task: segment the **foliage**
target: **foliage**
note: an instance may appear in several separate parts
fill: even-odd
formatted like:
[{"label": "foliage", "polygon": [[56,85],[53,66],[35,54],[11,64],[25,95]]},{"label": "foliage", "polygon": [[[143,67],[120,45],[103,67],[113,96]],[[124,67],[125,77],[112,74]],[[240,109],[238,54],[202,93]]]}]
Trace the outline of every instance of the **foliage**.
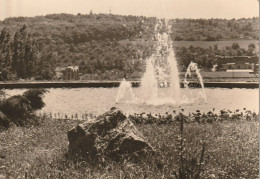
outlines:
[{"label": "foliage", "polygon": [[11,123],[9,119],[8,119],[4,113],[0,112],[0,131],[2,129],[6,129],[10,127],[10,123]]},{"label": "foliage", "polygon": [[36,124],[38,123],[34,114],[35,110],[41,109],[45,105],[42,99],[43,94],[47,91],[44,89],[32,89],[27,91],[22,95],[15,95],[1,101],[0,106],[0,110],[3,115],[5,115],[8,121],[17,125],[22,126],[29,124]]},{"label": "foliage", "polygon": [[36,110],[42,109],[45,105],[45,103],[44,103],[42,98],[44,94],[45,93],[49,90],[43,89],[30,89],[25,92],[24,92],[22,96],[26,98],[30,103],[31,108],[35,111]]},{"label": "foliage", "polygon": [[217,64],[217,60],[216,55],[225,56],[255,56],[257,55],[255,51],[254,44],[250,44],[249,43],[247,51],[245,48],[241,48],[239,44],[235,42],[230,46],[226,46],[225,48],[219,49],[217,45],[215,45],[213,49],[211,46],[207,48],[197,47],[193,47],[195,46],[191,45],[188,47],[177,47],[175,48],[176,58],[178,59],[181,72],[182,71],[186,71],[187,68],[191,61],[192,61],[198,64],[200,68],[209,71],[211,70],[214,64]]},{"label": "foliage", "polygon": [[[107,160],[102,163],[97,164],[93,161],[79,158],[73,158],[67,155],[67,131],[74,126],[82,122],[74,120],[57,120],[43,118],[40,125],[26,129],[14,126],[0,133],[0,138],[1,174],[7,177],[20,178],[24,177],[31,178],[132,178],[175,178],[174,172],[178,170],[179,165],[178,160],[178,142],[175,142],[179,135],[179,125],[161,125],[155,124],[137,125],[138,128],[157,151],[157,155],[153,155],[139,163],[134,163],[126,159],[119,163]],[[185,145],[187,152],[191,153],[193,158],[198,154],[201,154],[201,140],[207,143],[204,155],[208,165],[204,165],[200,178],[244,178],[253,179],[259,177],[258,142],[258,121],[234,120],[232,121],[228,120],[211,124],[197,123],[185,124],[185,129],[182,138],[186,140]]]},{"label": "foliage", "polygon": [[2,31],[0,37],[0,55],[1,71],[0,80],[12,80],[16,78],[29,79],[40,75],[42,78],[47,78],[42,74],[44,70],[48,69],[48,65],[45,65],[47,61],[40,58],[39,53],[38,45],[36,41],[32,39],[30,35],[27,31],[25,25],[15,32],[13,36],[12,36],[10,31],[5,28]]},{"label": "foliage", "polygon": [[169,125],[174,125],[178,124],[183,121],[185,123],[211,123],[219,121],[224,122],[222,121],[231,120],[241,120],[239,121],[248,120],[257,121],[259,116],[256,113],[249,110],[244,109],[243,111],[236,110],[232,112],[233,111],[227,110],[220,110],[220,113],[214,112],[214,108],[213,111],[210,111],[206,113],[201,114],[201,113],[198,109],[196,113],[190,113],[186,115],[182,113],[180,114],[176,114],[176,111],[173,111],[174,115],[168,113],[168,112],[164,114],[157,114],[153,115],[149,113],[148,114],[144,113],[138,114],[136,113],[129,115],[130,120],[134,122],[136,124],[143,124],[141,125],[148,124]]},{"label": "foliage", "polygon": [[179,113],[180,123],[180,133],[177,140],[178,146],[178,150],[177,148],[178,154],[178,159],[179,165],[178,170],[173,174],[179,179],[188,179],[192,178],[195,179],[199,179],[201,174],[203,170],[202,166],[203,166],[205,150],[205,142],[203,143],[201,152],[200,156],[194,155],[193,156],[194,151],[191,152],[193,153],[188,153],[190,152],[186,150],[185,142],[186,140],[184,137],[184,117],[182,113]]},{"label": "foliage", "polygon": [[195,40],[214,41],[232,39],[258,39],[259,37],[258,33],[259,29],[258,25],[259,17],[253,17],[255,18],[244,19],[246,18],[226,20],[228,19],[175,19],[171,21],[173,21],[172,30],[173,31],[172,36],[176,41],[181,40],[189,40],[187,41]]},{"label": "foliage", "polygon": [[[22,44],[35,44],[32,42],[37,42],[37,48],[30,48],[37,53],[38,65],[32,69],[34,78],[38,80],[51,79],[55,76],[54,71],[57,66],[79,65],[81,75],[81,79],[92,80],[117,80],[122,79],[125,74],[131,79],[136,79],[140,78],[145,68],[145,59],[151,56],[154,50],[154,33],[155,25],[159,20],[155,18],[139,16],[125,16],[109,14],[82,14],[74,15],[64,14],[51,14],[44,16],[8,18],[0,22],[0,28],[4,33],[0,37],[0,43],[5,39],[5,46],[2,50],[2,58],[9,62],[12,57],[12,51],[8,47],[14,45],[8,38],[12,39],[12,34],[18,32],[16,39],[19,40],[21,36],[27,37]],[[258,39],[258,18],[252,18],[248,19],[234,19],[230,20],[222,19],[173,19],[168,22],[172,27],[172,32],[170,35],[173,40],[205,41],[220,40],[231,40],[238,39],[242,40],[253,39]],[[247,51],[243,48],[235,49],[221,49],[199,48],[195,47],[195,51],[187,50],[181,48],[175,49],[177,54],[176,57],[181,69],[185,67],[192,60],[198,62],[201,67],[207,70],[211,69],[215,59],[214,55],[222,53],[228,55],[254,55],[254,50]],[[29,68],[26,67],[19,69],[14,64],[13,69],[10,74],[10,69],[1,65],[5,69],[0,76],[3,79],[13,79],[13,74],[16,70],[21,78],[29,78],[32,76]],[[24,36],[20,28],[26,23],[28,33]],[[30,56],[23,53],[21,58],[29,62]],[[165,32],[164,26],[158,31]],[[28,74],[23,74],[28,70],[21,69],[29,69]],[[25,47],[21,47],[22,49],[16,48],[21,51]],[[28,63],[28,67],[32,63]]]},{"label": "foliage", "polygon": [[7,98],[7,99],[2,101],[0,105],[0,111],[1,111],[9,118],[16,123],[20,125],[20,121],[24,120],[30,117],[32,113],[32,109],[27,99],[19,95],[18,95]]}]

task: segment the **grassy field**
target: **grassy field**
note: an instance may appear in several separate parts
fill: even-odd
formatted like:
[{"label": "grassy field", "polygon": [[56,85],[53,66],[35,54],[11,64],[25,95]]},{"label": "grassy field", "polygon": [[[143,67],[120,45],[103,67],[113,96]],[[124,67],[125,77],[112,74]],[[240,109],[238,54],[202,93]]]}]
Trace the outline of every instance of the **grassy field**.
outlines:
[{"label": "grassy field", "polygon": [[[118,178],[175,178],[174,173],[179,169],[179,146],[177,141],[180,136],[179,125],[166,125],[150,124],[137,126],[151,144],[155,147],[157,154],[144,159],[138,163],[134,163],[126,159],[119,163],[108,160],[101,163],[73,157],[67,154],[68,141],[67,138],[67,131],[78,123],[78,121],[68,120],[57,120],[44,119],[39,126],[29,127],[12,127],[7,130],[0,133],[0,177],[15,178]],[[201,178],[242,178],[253,179],[258,178],[259,169],[258,150],[258,121],[233,121],[215,122],[212,124],[197,124],[199,123],[184,124],[183,141],[183,157],[186,161],[187,166],[195,166],[193,158],[200,158],[203,143],[205,142],[205,147],[204,160],[201,166]]]}]

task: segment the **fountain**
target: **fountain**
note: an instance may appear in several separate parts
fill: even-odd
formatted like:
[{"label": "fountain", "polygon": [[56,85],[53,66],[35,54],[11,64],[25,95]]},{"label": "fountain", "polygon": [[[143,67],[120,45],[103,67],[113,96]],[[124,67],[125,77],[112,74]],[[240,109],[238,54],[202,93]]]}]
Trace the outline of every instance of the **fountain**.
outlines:
[{"label": "fountain", "polygon": [[124,78],[123,79],[120,84],[119,89],[120,89],[117,95],[116,102],[116,103],[120,101],[118,100],[120,100],[127,96],[128,98],[129,94],[131,98],[130,99],[130,100],[134,100],[135,98],[134,93],[133,95],[131,83]]},{"label": "fountain", "polygon": [[[146,60],[146,72],[145,72],[141,81],[141,93],[143,94],[141,100],[142,98],[142,102],[152,101],[150,100],[157,98],[158,94],[158,85],[155,74],[154,64],[154,60],[153,58]],[[148,92],[149,90],[149,94]]]},{"label": "fountain", "polygon": [[[146,69],[141,80],[140,89],[140,94],[133,94],[130,83],[123,79],[120,85],[119,90],[117,97],[116,102],[124,101],[125,102],[135,103],[139,103],[151,105],[161,105],[166,104],[175,105],[179,105],[183,103],[193,102],[194,100],[187,96],[181,94],[179,74],[178,70],[177,63],[173,49],[172,42],[169,37],[171,26],[168,25],[167,20],[164,25],[160,20],[155,27],[155,41],[156,47],[153,54],[150,58],[146,60]],[[195,71],[202,87],[202,96],[205,102],[206,100],[206,96],[205,94],[203,81],[196,63],[191,62],[187,70],[185,77],[184,84],[187,90],[188,84],[187,78],[191,73],[191,71]],[[127,96],[126,92],[128,88],[130,91],[130,100],[123,100],[123,96]],[[167,32],[159,33],[165,24],[169,28]]]},{"label": "fountain", "polygon": [[205,102],[206,102],[206,92],[205,94],[203,79],[200,73],[200,71],[198,67],[197,63],[195,63],[191,61],[191,62],[188,67],[186,72],[183,84],[184,84],[184,88],[187,89],[189,88],[189,82],[187,80],[188,75],[190,77],[191,77],[191,73],[193,70],[196,74],[202,88],[202,96]]}]

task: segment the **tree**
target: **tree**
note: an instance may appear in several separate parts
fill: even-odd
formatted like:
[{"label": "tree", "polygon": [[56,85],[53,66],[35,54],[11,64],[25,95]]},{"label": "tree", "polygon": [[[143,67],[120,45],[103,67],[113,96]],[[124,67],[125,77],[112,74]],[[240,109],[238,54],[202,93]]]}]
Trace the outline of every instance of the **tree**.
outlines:
[{"label": "tree", "polygon": [[218,45],[216,43],[214,46],[214,50],[218,50]]},{"label": "tree", "polygon": [[179,36],[176,36],[174,40],[176,41],[180,41],[184,39],[183,38]]},{"label": "tree", "polygon": [[242,50],[240,49],[238,50],[237,51],[237,56],[242,56],[243,54]]},{"label": "tree", "polygon": [[70,47],[69,51],[73,53],[75,52],[75,48],[73,44],[71,44]]},{"label": "tree", "polygon": [[227,25],[230,29],[231,25],[231,22],[229,20]]},{"label": "tree", "polygon": [[36,80],[51,80],[54,75],[54,73],[52,69],[53,65],[52,61],[50,60],[53,59],[53,54],[51,53],[50,52],[47,56],[43,57],[41,57],[37,58],[37,62],[36,65],[37,63],[35,70],[36,68],[36,71],[34,75]]},{"label": "tree", "polygon": [[256,47],[255,44],[251,43],[248,45],[248,49],[252,48],[253,49],[255,50]]},{"label": "tree", "polygon": [[207,69],[211,69],[213,66],[212,61],[208,60],[207,61],[206,65]]},{"label": "tree", "polygon": [[40,56],[38,44],[35,40],[33,40],[31,36],[27,31],[25,25],[17,31],[16,31],[14,35],[12,36],[10,31],[6,29],[2,29],[0,36],[0,80],[8,80],[16,78],[28,79],[29,78],[35,77],[40,74],[48,68],[45,64],[49,61],[45,59],[43,60]]},{"label": "tree", "polygon": [[216,41],[217,40],[216,37],[208,35],[206,39],[206,41]]},{"label": "tree", "polygon": [[25,79],[27,78],[31,78],[35,72],[36,61],[37,57],[38,50],[36,41],[32,40],[32,39],[26,30],[26,26],[24,25],[21,29],[16,32],[14,36],[14,46],[13,50],[14,52],[12,58],[12,67],[14,72],[17,76],[17,77]]},{"label": "tree", "polygon": [[11,38],[11,34],[10,31],[5,28],[1,31],[0,38],[0,80],[4,80],[11,79],[11,68],[10,68],[12,57],[12,47],[13,43]]},{"label": "tree", "polygon": [[241,47],[240,46],[239,44],[235,42],[235,43],[232,44],[231,48],[235,50],[237,50]]}]

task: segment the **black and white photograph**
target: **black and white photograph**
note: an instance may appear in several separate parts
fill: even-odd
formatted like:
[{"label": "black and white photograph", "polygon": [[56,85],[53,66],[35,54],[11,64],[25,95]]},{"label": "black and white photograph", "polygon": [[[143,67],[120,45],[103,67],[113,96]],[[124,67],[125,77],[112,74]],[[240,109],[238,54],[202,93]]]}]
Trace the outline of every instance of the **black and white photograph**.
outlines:
[{"label": "black and white photograph", "polygon": [[0,0],[0,179],[146,179],[259,179],[259,0]]}]

